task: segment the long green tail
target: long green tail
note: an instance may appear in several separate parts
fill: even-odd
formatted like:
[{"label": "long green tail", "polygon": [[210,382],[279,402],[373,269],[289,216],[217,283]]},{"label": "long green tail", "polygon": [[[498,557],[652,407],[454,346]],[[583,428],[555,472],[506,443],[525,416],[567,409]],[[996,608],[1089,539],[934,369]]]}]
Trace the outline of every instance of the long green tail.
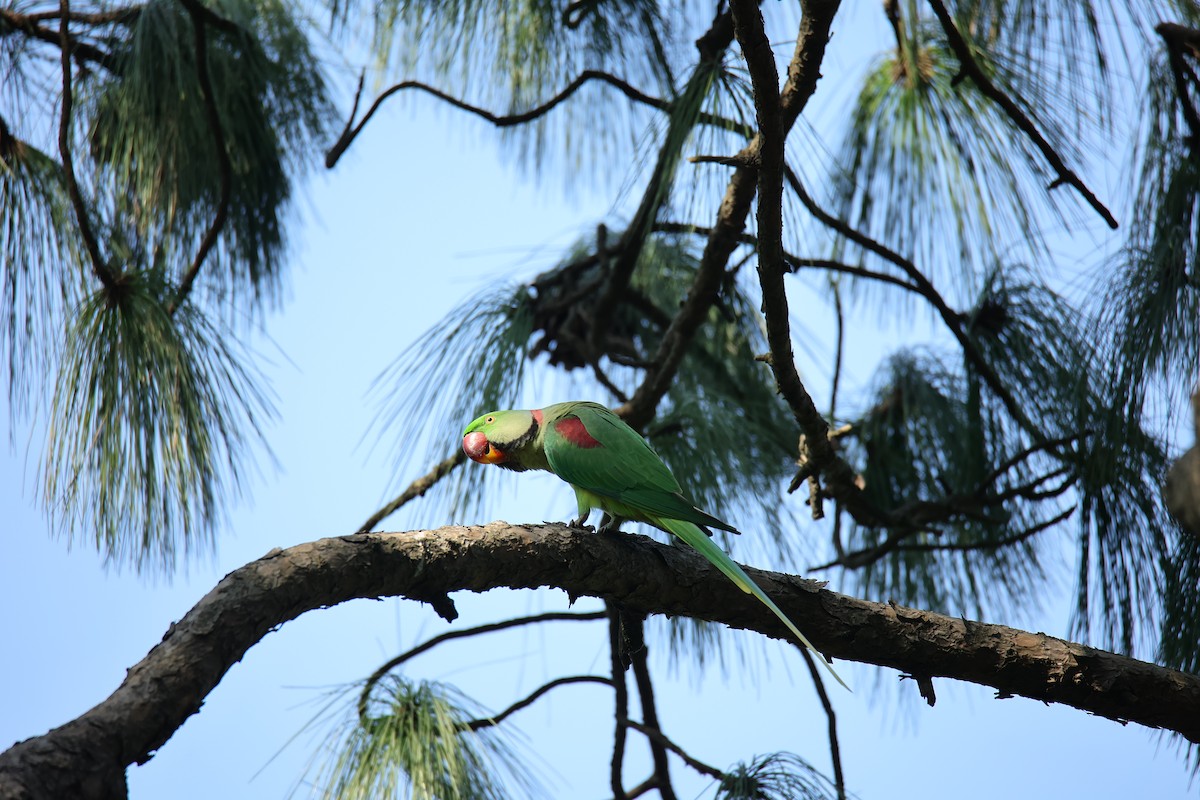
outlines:
[{"label": "long green tail", "polygon": [[659,525],[680,538],[706,558],[740,588],[758,599],[772,611],[843,687],[849,691],[849,687],[820,652],[816,649],[789,618],[759,586],[699,527],[687,521],[672,519],[658,519]]}]

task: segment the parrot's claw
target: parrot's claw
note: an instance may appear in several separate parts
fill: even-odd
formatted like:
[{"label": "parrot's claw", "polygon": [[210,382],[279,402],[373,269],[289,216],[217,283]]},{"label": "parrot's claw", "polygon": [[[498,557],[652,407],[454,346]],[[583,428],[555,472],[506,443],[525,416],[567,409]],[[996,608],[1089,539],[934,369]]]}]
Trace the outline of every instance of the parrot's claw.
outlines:
[{"label": "parrot's claw", "polygon": [[619,533],[620,527],[624,520],[621,518],[612,516],[607,513],[604,513],[597,531],[604,534],[612,534]]},{"label": "parrot's claw", "polygon": [[585,514],[577,518],[573,519],[568,523],[570,527],[579,528],[590,531],[593,530],[586,522],[589,515]]}]

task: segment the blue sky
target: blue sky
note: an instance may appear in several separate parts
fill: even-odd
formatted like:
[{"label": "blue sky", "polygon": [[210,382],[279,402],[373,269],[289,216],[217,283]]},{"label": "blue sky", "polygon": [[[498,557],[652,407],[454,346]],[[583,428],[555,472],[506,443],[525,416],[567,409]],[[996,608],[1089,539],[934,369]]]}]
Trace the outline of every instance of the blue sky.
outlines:
[{"label": "blue sky", "polygon": [[[0,469],[0,747],[67,721],[108,696],[125,674],[222,575],[273,548],[349,532],[413,475],[392,475],[389,442],[375,449],[365,437],[376,406],[366,395],[371,382],[400,351],[462,299],[501,274],[527,278],[551,263],[553,254],[609,213],[609,200],[581,189],[564,196],[559,183],[531,184],[494,147],[497,138],[486,125],[445,110],[414,113],[392,109],[376,117],[336,170],[313,179],[296,233],[289,298],[252,341],[278,399],[279,420],[266,433],[280,468],[265,465],[222,531],[217,556],[198,560],[169,581],[107,569],[91,549],[52,538],[36,502],[38,435],[23,422],[12,428]],[[1147,730],[1021,699],[993,700],[991,690],[940,680],[937,707],[926,708],[892,671],[842,664],[855,693],[834,691],[847,785],[860,798],[953,798],[1191,796],[1187,769],[1175,748]],[[132,798],[283,797],[290,791],[321,738],[301,731],[331,689],[364,677],[389,656],[451,627],[415,602],[361,601],[306,615],[264,638],[226,677],[201,708],[147,765],[129,770]],[[733,658],[728,672],[676,666],[656,652],[660,714],[667,733],[697,757],[720,767],[773,750],[791,750],[828,772],[825,720],[793,647],[752,642],[745,667]],[[414,676],[452,682],[490,709],[499,710],[553,676],[605,671],[607,637],[600,623],[569,623],[447,646],[411,662]],[[605,797],[611,740],[611,696],[599,686],[566,687],[512,718],[554,798]],[[569,518],[574,502],[553,481],[504,474],[493,517],[522,522]],[[561,591],[456,595],[461,627],[568,605]],[[1035,620],[991,620],[1063,636],[1067,618],[1065,588]],[[855,345],[864,356],[847,378],[862,387],[881,351],[878,337],[865,333]],[[711,796],[710,781],[673,762],[680,797]],[[443,522],[418,503],[384,523],[387,531]],[[643,748],[634,746],[625,775],[632,786],[649,768]],[[575,610],[599,607],[595,601],[580,600]],[[460,431],[446,430],[448,447]]]}]

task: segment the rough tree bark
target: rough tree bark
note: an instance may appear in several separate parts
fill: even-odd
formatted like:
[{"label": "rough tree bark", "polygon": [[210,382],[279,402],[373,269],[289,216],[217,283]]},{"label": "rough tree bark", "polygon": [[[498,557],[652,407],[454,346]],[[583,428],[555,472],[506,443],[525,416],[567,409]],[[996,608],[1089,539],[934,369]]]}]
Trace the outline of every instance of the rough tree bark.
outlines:
[{"label": "rough tree bark", "polygon": [[[604,536],[558,524],[524,526],[498,522],[482,526],[331,538],[273,552],[230,573],[178,623],[174,624],[110,697],[80,717],[41,736],[18,743],[0,755],[0,798],[125,798],[125,767],[147,761],[200,705],[230,667],[271,630],[305,612],[357,598],[400,596],[428,602],[450,619],[455,613],[447,592],[551,586],[577,596],[612,598],[635,612],[688,615],[784,639],[789,636],[777,619],[694,553],[635,535]],[[919,678],[951,677],[997,688],[999,698],[1016,695],[1065,704],[1106,717],[1175,731],[1200,743],[1200,678],[1044,635],[839,595],[799,577],[750,569],[751,574],[819,647],[836,657],[896,668]]]}]

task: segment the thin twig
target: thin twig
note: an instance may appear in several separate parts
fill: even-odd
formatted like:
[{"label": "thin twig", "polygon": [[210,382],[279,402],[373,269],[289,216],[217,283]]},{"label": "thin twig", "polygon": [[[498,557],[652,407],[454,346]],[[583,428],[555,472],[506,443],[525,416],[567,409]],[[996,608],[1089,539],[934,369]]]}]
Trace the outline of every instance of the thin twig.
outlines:
[{"label": "thin twig", "polygon": [[548,612],[542,614],[515,618],[445,633],[434,637],[385,662],[368,677],[360,694],[358,705],[360,716],[365,717],[371,692],[376,684],[389,672],[409,660],[447,641],[503,630],[525,625],[556,621],[592,621],[606,618],[605,612]]},{"label": "thin twig", "polygon": [[612,679],[601,676],[581,675],[558,678],[546,683],[524,698],[514,703],[499,714],[489,717],[476,719],[465,723],[460,727],[467,730],[476,731],[497,725],[502,722],[510,715],[529,706],[538,699],[552,690],[560,686],[584,683],[596,683],[612,687]]},{"label": "thin twig", "polygon": [[627,727],[623,720],[628,719],[628,693],[624,665],[621,658],[621,623],[619,611],[614,604],[606,601],[609,626],[610,656],[610,667],[615,695],[615,718],[614,743],[610,767],[610,784],[614,800],[630,800],[623,787],[623,768],[624,756],[627,740]]},{"label": "thin twig", "polygon": [[846,793],[844,775],[841,761],[836,716],[831,700],[827,692],[821,675],[813,658],[806,647],[796,646],[801,654],[813,680],[814,686],[827,717],[827,727],[838,800],[846,800]]},{"label": "thin twig", "polygon": [[952,551],[957,552],[981,550],[992,550],[1022,542],[1043,531],[1069,518],[1076,511],[1076,506],[1072,506],[1051,518],[1032,526],[1021,532],[1000,539],[973,543],[953,543],[939,544],[929,543],[903,544],[894,549],[900,551],[918,551],[923,552]]},{"label": "thin twig", "polygon": [[1026,431],[1039,440],[1045,438],[1040,430],[1036,427],[975,343],[962,328],[962,317],[953,310],[925,275],[908,259],[822,209],[809,194],[793,170],[785,165],[785,176],[790,186],[807,210],[821,222],[859,246],[898,266],[909,278],[916,289],[935,309],[948,329],[958,342],[968,360],[1005,406],[1009,413]]},{"label": "thin twig", "polygon": [[71,60],[72,44],[69,33],[70,8],[68,0],[60,0],[59,44],[61,48],[62,95],[58,142],[67,192],[75,214],[81,237],[90,260],[93,272],[105,288],[111,290],[119,284],[118,279],[102,256],[97,238],[91,226],[86,205],[76,177],[71,146],[71,124],[73,105],[73,94]]},{"label": "thin twig", "polygon": [[1069,168],[1033,122],[1005,92],[998,88],[980,67],[972,54],[970,46],[962,35],[942,0],[928,0],[946,35],[948,43],[960,61],[960,75],[968,75],[983,94],[997,104],[1042,153],[1058,176],[1054,185],[1065,183],[1074,187],[1105,221],[1112,230],[1118,228],[1118,222],[1107,208],[1084,183],[1074,171]]},{"label": "thin twig", "polygon": [[[790,271],[795,272],[808,268],[846,274],[887,284],[924,297],[921,288],[901,278],[862,267],[830,259],[802,257],[792,254],[785,250],[783,256]],[[656,231],[671,233],[690,233],[703,236],[711,235],[714,229],[704,226],[673,222],[657,222],[654,227]],[[743,232],[737,236],[738,242],[757,248],[758,238],[752,234]]]},{"label": "thin twig", "polygon": [[836,417],[836,409],[841,375],[843,366],[844,344],[844,312],[839,285],[835,279],[830,281],[834,299],[834,306],[836,317],[836,333],[834,367],[830,397],[829,412],[829,420],[832,425]]},{"label": "thin twig", "polygon": [[665,735],[659,728],[641,724],[627,718],[623,723],[628,727],[634,729],[678,756],[690,767],[696,771],[720,781],[726,779],[726,774],[722,771],[695,758]]},{"label": "thin twig", "polygon": [[[37,24],[32,15],[25,15],[10,9],[0,9],[0,22],[32,39],[54,46],[61,50],[63,41],[61,26],[63,11],[54,12],[54,18],[61,22],[58,30]],[[96,64],[111,71],[114,66],[112,54],[86,42],[69,39],[71,56],[80,64],[87,62]],[[76,22],[79,16],[68,11],[66,18]]]},{"label": "thin twig", "polygon": [[214,14],[206,9],[196,0],[179,0],[191,18],[193,27],[196,58],[196,73],[206,114],[206,119],[215,149],[220,189],[216,212],[198,247],[192,263],[184,275],[168,308],[168,313],[174,313],[187,298],[205,260],[215,245],[228,217],[232,191],[232,166],[220,120],[220,114],[210,77],[208,64],[207,27]]},{"label": "thin twig", "polygon": [[459,109],[480,117],[498,127],[508,127],[530,122],[546,114],[567,99],[589,81],[600,81],[616,88],[632,100],[663,111],[669,108],[669,102],[647,95],[620,78],[599,70],[585,70],[561,91],[545,103],[523,112],[509,115],[498,115],[488,110],[468,103],[423,82],[412,80],[402,82],[388,88],[376,99],[358,124],[353,124],[362,86],[361,79],[354,103],[354,107],[341,136],[326,154],[326,168],[332,168],[382,104],[394,94],[410,89],[426,92]]},{"label": "thin twig", "polygon": [[[658,718],[654,697],[654,691],[648,665],[648,648],[644,645],[632,655],[632,669],[637,687],[642,710],[643,728],[661,733],[661,725]],[[653,736],[649,736],[652,760],[660,794],[663,800],[677,800],[670,777],[667,749],[663,742]],[[644,627],[644,616],[631,620],[629,615],[624,615],[624,624],[634,624]]]},{"label": "thin twig", "polygon": [[465,463],[465,453],[458,449],[454,454],[444,459],[436,465],[425,475],[416,479],[399,495],[373,514],[357,529],[356,533],[368,533],[382,521],[411,500],[421,497],[439,481],[460,465]]}]

